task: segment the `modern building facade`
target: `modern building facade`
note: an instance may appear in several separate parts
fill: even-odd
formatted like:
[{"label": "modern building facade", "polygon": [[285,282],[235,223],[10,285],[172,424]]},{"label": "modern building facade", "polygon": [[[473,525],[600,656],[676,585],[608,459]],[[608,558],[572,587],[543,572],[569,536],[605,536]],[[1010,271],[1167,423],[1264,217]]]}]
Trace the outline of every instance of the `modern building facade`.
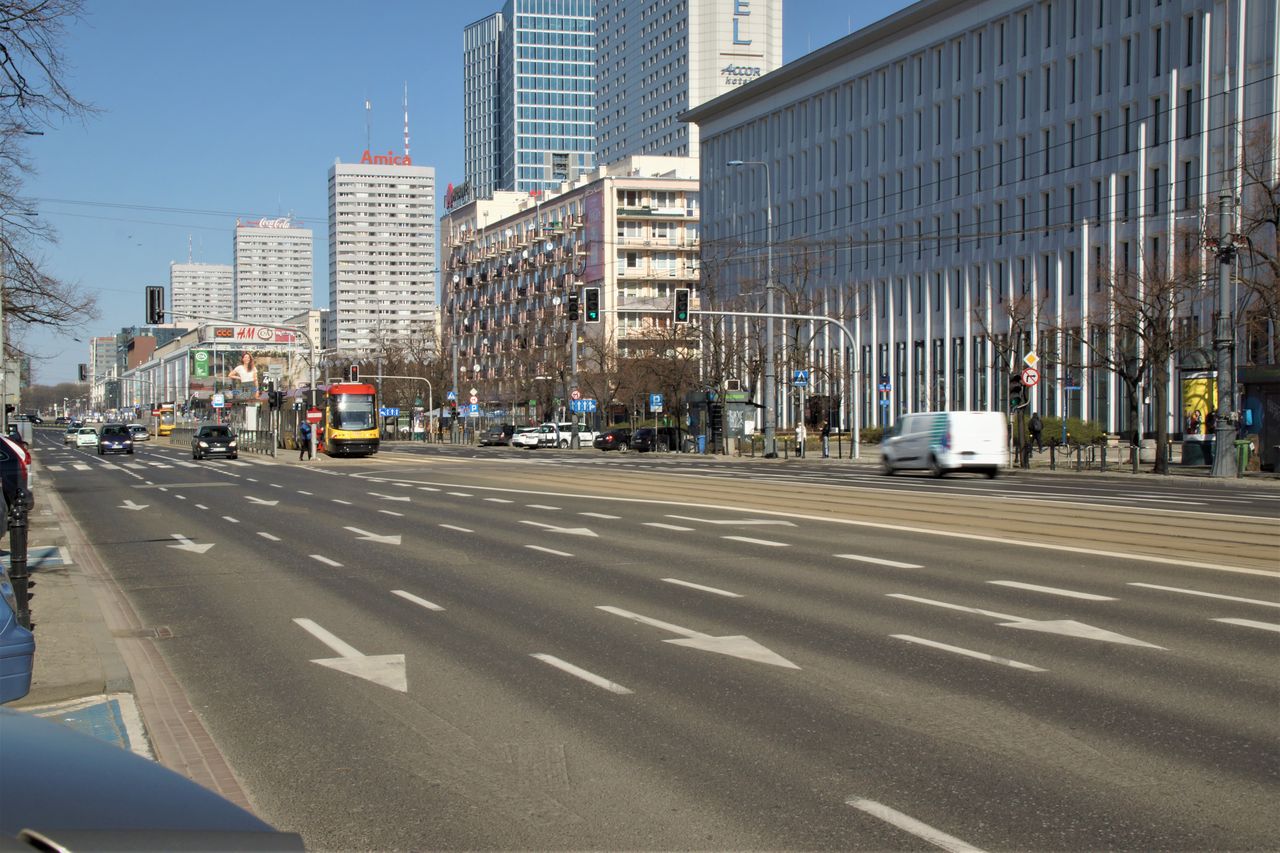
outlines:
[{"label": "modern building facade", "polygon": [[771,72],[782,64],[782,0],[659,0],[642,4],[621,0],[597,0],[596,29],[596,81],[597,159],[607,165],[633,154],[698,157],[698,127],[680,121],[681,113]]},{"label": "modern building facade", "polygon": [[463,28],[463,85],[465,182],[474,198],[488,198],[501,186],[503,162],[502,103],[501,70],[501,50],[505,18],[501,13],[495,13]]},{"label": "modern building facade", "polygon": [[[829,330],[806,327],[800,353],[779,369],[810,367],[823,393],[854,402],[861,424],[891,424],[903,411],[1006,408],[1009,378],[1029,352],[1048,357],[1031,402],[1036,411],[1084,417],[1115,431],[1153,428],[1142,393],[1140,423],[1130,423],[1131,392],[1092,352],[1116,352],[1117,281],[1127,274],[1142,282],[1186,253],[1213,263],[1203,241],[1216,222],[1220,187],[1239,198],[1246,147],[1261,134],[1262,163],[1275,180],[1278,24],[1275,3],[1203,0],[1074,0],[949,2],[925,0],[685,114],[701,128],[704,266],[745,288],[764,282],[767,251],[773,250],[776,291],[843,318],[857,340],[851,349]],[[1214,325],[1211,299],[1182,304],[1177,322],[1190,324],[1207,346]],[[777,402],[784,423],[796,413],[781,396]],[[1170,379],[1174,413],[1182,411],[1176,379]]]},{"label": "modern building facade", "polygon": [[234,238],[234,319],[247,323],[280,323],[310,308],[312,304],[313,259],[311,230],[294,226],[290,218],[260,219],[237,223]]},{"label": "modern building facade", "polygon": [[594,32],[595,0],[508,0],[501,12],[473,23],[464,30],[464,157],[467,185],[473,189],[473,197],[487,197],[490,188],[522,192],[551,190],[595,168],[595,36]]},{"label": "modern building facade", "polygon": [[232,265],[194,263],[170,263],[170,310],[172,316],[166,317],[170,322],[188,323],[198,318],[232,319],[235,310],[234,291],[234,271]]},{"label": "modern building facade", "polygon": [[[670,339],[673,290],[692,287],[697,279],[699,197],[696,160],[689,158],[634,157],[563,187],[560,193],[540,197],[503,192],[458,206],[441,218],[441,238],[445,263],[442,296],[442,341],[447,353],[455,353],[462,388],[476,387],[486,401],[522,403],[539,395],[541,382],[557,396],[564,396],[572,359],[568,346],[567,298],[585,286],[600,288],[600,322],[579,324],[579,365],[581,374],[596,373],[612,359],[652,354],[654,341]],[[608,397],[601,389],[588,389],[587,396]]]},{"label": "modern building facade", "polygon": [[435,277],[437,272],[434,168],[414,165],[407,156],[365,154],[359,164],[335,163],[329,171],[329,305],[332,321],[326,346],[349,354],[373,353],[430,337],[436,316]]}]

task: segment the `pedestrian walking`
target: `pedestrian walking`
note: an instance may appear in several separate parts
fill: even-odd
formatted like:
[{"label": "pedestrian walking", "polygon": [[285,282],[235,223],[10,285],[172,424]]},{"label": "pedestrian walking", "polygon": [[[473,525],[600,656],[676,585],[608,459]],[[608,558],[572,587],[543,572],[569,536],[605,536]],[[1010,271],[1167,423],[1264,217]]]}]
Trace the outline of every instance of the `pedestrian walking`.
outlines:
[{"label": "pedestrian walking", "polygon": [[829,422],[824,420],[821,425],[820,436],[821,436],[822,458],[829,458],[830,440],[831,431]]},{"label": "pedestrian walking", "polygon": [[807,436],[806,428],[802,420],[796,424],[795,431],[796,454],[799,459],[804,456],[805,443]]},{"label": "pedestrian walking", "polygon": [[311,436],[312,432],[310,424],[305,420],[300,423],[298,431],[299,443],[299,460],[308,459],[312,459],[311,444]]},{"label": "pedestrian walking", "polygon": [[1029,430],[1031,439],[1036,445],[1039,452],[1043,452],[1044,448],[1042,437],[1043,424],[1038,412],[1032,414],[1029,424]]}]

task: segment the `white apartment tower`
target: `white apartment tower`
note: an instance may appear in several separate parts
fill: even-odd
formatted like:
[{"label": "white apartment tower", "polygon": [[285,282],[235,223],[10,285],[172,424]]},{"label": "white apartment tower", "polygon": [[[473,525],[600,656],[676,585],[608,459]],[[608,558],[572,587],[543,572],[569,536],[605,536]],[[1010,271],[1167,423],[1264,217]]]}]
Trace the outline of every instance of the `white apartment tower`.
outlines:
[{"label": "white apartment tower", "polygon": [[436,315],[435,282],[436,271],[435,168],[412,165],[409,155],[374,155],[366,151],[358,164],[335,163],[329,172],[329,305],[332,320],[325,345],[347,353],[374,353],[411,340],[422,341],[434,324]]},{"label": "white apartment tower", "polygon": [[193,263],[180,264],[175,262],[170,265],[170,316],[165,318],[171,322],[185,323],[194,318],[232,319],[234,315],[234,271],[232,265]]},{"label": "white apartment tower", "polygon": [[289,218],[263,219],[237,223],[234,240],[234,287],[235,319],[242,323],[261,324],[278,324],[311,308],[313,267],[312,230],[295,227]]},{"label": "white apartment tower", "polygon": [[782,0],[658,0],[641,4],[622,0],[597,0],[596,29],[596,106],[598,163],[611,164],[633,154],[698,157],[698,126],[680,121],[679,114],[771,72],[782,64]]}]

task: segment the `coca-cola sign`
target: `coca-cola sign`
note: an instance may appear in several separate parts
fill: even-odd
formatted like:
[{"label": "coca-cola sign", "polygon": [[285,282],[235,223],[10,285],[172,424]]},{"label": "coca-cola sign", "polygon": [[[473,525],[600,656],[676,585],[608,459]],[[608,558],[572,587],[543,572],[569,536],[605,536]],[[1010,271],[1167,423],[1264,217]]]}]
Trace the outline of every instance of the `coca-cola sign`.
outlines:
[{"label": "coca-cola sign", "polygon": [[287,217],[279,218],[262,218],[257,221],[256,226],[260,228],[285,229],[292,227],[291,219]]}]

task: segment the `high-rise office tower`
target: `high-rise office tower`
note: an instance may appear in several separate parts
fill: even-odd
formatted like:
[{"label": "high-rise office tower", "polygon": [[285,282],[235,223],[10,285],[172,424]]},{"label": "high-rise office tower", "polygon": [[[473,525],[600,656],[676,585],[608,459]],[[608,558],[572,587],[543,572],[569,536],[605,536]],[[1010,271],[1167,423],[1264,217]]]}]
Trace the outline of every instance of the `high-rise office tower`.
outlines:
[{"label": "high-rise office tower", "polygon": [[619,0],[596,0],[596,85],[597,157],[602,164],[614,163],[632,154],[698,156],[698,127],[678,120],[681,113],[771,72],[782,64],[782,0],[652,0],[642,3]]},{"label": "high-rise office tower", "polygon": [[476,197],[487,197],[493,188],[523,192],[558,188],[560,184],[595,168],[595,0],[508,0],[501,11],[466,27],[464,31],[464,158],[467,182]]},{"label": "high-rise office tower", "polygon": [[435,168],[412,165],[409,156],[372,155],[367,151],[359,164],[335,163],[329,172],[329,304],[332,320],[325,345],[349,354],[384,352],[393,347],[426,340],[436,318]]},{"label": "high-rise office tower", "polygon": [[230,320],[234,317],[234,296],[233,269],[232,265],[193,263],[171,263],[170,274],[170,314],[165,318],[168,322],[187,323],[194,319],[209,318]]},{"label": "high-rise office tower", "polygon": [[309,309],[312,304],[313,259],[311,229],[296,228],[289,218],[263,219],[237,223],[234,240],[234,287],[235,319],[243,323],[259,323],[278,324]]}]

